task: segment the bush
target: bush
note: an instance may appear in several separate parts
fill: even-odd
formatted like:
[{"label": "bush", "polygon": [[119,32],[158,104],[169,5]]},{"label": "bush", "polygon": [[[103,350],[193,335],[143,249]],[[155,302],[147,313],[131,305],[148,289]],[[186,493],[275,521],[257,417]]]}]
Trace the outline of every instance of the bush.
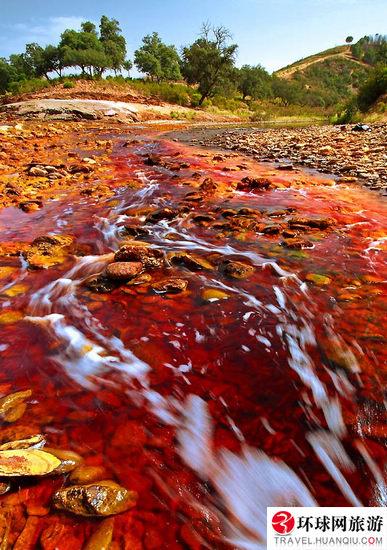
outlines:
[{"label": "bush", "polygon": [[35,78],[35,79],[16,81],[18,82],[11,82],[9,86],[9,91],[14,94],[34,93],[50,86],[50,82],[46,80]]},{"label": "bush", "polygon": [[358,95],[357,101],[359,108],[362,112],[366,112],[383,94],[387,93],[387,67],[381,67],[377,68],[371,76],[361,88]]},{"label": "bush", "polygon": [[144,95],[149,97],[153,97],[163,101],[183,106],[191,106],[192,104],[191,96],[197,95],[196,90],[187,85],[178,83],[162,82],[158,83],[147,80],[130,80],[129,82],[132,87]]},{"label": "bush", "polygon": [[71,89],[75,87],[75,86],[74,82],[70,81],[65,81],[63,84],[63,88],[66,89]]}]

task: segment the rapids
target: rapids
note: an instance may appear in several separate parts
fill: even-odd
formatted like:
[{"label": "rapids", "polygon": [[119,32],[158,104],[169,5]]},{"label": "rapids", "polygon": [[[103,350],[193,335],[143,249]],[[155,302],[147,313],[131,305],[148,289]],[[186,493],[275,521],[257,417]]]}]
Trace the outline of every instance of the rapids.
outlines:
[{"label": "rapids", "polygon": [[[299,171],[283,175],[273,168],[233,154],[216,161],[215,151],[185,146],[153,131],[138,128],[137,140],[128,148],[122,136],[113,134],[112,177],[116,196],[99,201],[76,193],[47,203],[41,211],[21,215],[8,208],[0,212],[3,241],[28,242],[40,235],[72,234],[79,249],[63,263],[46,270],[30,270],[24,258],[0,257],[0,265],[14,267],[12,274],[0,281],[0,313],[20,312],[20,321],[2,325],[0,386],[3,391],[33,388],[34,403],[29,418],[22,420],[47,432],[50,445],[79,451],[89,465],[104,465],[121,484],[140,493],[136,509],[116,517],[114,539],[124,548],[218,548],[265,549],[267,505],[382,506],[387,504],[382,426],[385,413],[383,390],[385,379],[382,288],[385,279],[383,227],[385,206],[379,196],[362,188],[326,184],[328,177]],[[221,257],[248,261],[256,271],[246,280],[227,279],[216,270],[195,272],[169,266],[164,274],[188,278],[188,290],[178,295],[158,295],[144,288],[124,285],[107,294],[92,293],[83,285],[91,276],[101,273],[123,241],[124,224],[143,224],[148,211],[180,204],[189,188],[209,176],[229,190],[221,196],[211,195],[192,212],[218,214],[221,209],[253,208],[265,216],[291,207],[300,216],[333,217],[335,230],[312,237],[312,248],[291,251],[279,245],[278,236],[249,232],[216,232],[209,226],[193,223],[190,209],[178,218],[145,225],[150,233],[142,239],[165,252],[190,251],[210,261]],[[63,522],[71,535],[71,550],[80,548],[94,527],[95,520],[74,518],[50,511],[41,522]],[[249,175],[266,176],[279,185],[258,194],[232,191],[232,184]],[[20,489],[23,499],[46,503],[59,481],[46,480]],[[143,164],[148,154],[184,164],[182,168]],[[307,273],[329,275],[330,284],[319,286],[307,281]],[[227,299],[203,300],[203,289],[221,290]],[[23,292],[9,292],[22,286]]]}]

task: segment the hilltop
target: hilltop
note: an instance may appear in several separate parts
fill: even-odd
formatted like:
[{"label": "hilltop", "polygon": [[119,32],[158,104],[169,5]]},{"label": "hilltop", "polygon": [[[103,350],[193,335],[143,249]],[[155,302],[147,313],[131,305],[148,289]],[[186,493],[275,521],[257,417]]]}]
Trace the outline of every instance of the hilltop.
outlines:
[{"label": "hilltop", "polygon": [[352,45],[348,44],[337,46],[301,59],[276,71],[272,76],[307,91],[312,95],[317,94],[325,105],[339,104],[352,96],[356,95],[371,75],[376,66],[386,65],[387,57],[386,40],[384,36],[378,34],[373,37],[365,36]]}]

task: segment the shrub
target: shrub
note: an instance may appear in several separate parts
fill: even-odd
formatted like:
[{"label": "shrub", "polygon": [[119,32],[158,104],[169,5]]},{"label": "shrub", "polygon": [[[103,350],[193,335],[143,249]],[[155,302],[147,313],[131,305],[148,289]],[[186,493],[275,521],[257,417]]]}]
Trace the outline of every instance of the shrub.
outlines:
[{"label": "shrub", "polygon": [[66,89],[71,89],[75,87],[75,86],[74,82],[70,81],[65,81],[63,84],[63,88]]},{"label": "shrub", "polygon": [[14,94],[32,93],[43,89],[50,86],[50,82],[46,80],[35,78],[35,79],[16,81],[18,82],[11,82],[9,86],[9,91]]}]

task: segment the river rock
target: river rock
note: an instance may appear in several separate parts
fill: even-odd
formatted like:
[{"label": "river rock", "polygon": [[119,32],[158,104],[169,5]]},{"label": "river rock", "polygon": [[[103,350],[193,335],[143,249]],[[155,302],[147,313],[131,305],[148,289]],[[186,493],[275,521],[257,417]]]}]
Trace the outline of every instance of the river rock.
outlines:
[{"label": "river rock", "polygon": [[107,518],[100,523],[89,539],[86,544],[83,548],[83,550],[109,550],[112,541],[114,526],[114,518]]},{"label": "river rock", "polygon": [[87,280],[83,283],[85,287],[93,292],[100,293],[109,293],[113,291],[117,286],[117,282],[103,275],[99,275],[91,278]]},{"label": "river rock", "polygon": [[49,447],[45,447],[45,451],[50,453],[60,460],[60,464],[53,473],[57,474],[61,474],[70,472],[74,470],[78,466],[82,463],[83,459],[79,454],[73,451],[69,450],[53,448]]},{"label": "river rock", "polygon": [[8,395],[0,399],[0,416],[4,420],[8,422],[13,422],[19,419],[25,413],[26,407],[25,400],[32,396],[32,390],[29,389],[25,391],[16,392]]},{"label": "river rock", "polygon": [[310,241],[304,239],[298,238],[285,238],[281,243],[282,246],[286,247],[286,248],[299,250],[304,249],[309,249],[314,247],[313,243]]},{"label": "river rock", "polygon": [[168,258],[171,263],[175,265],[180,265],[185,267],[191,271],[209,270],[213,270],[213,265],[209,262],[203,258],[199,256],[185,252],[177,252],[169,255]]},{"label": "river rock", "polygon": [[164,255],[161,250],[148,246],[124,245],[115,253],[115,262],[141,262],[145,269],[154,269],[161,268],[164,263]]},{"label": "river rock", "polygon": [[106,480],[86,485],[77,485],[62,489],[56,492],[53,497],[53,504],[58,509],[67,511],[82,516],[108,516],[118,514],[126,511],[134,507],[136,503],[138,495],[135,491],[130,491],[110,480]]},{"label": "river rock", "polygon": [[105,272],[106,277],[115,281],[126,281],[131,279],[140,273],[143,269],[143,264],[140,262],[136,262],[125,261],[121,262],[115,262],[110,264],[106,267]]},{"label": "river rock", "polygon": [[70,476],[70,481],[75,484],[81,484],[81,485],[105,479],[107,474],[106,469],[102,466],[93,466],[84,464],[80,464],[73,470]]},{"label": "river rock", "polygon": [[188,285],[188,281],[184,279],[178,278],[167,278],[152,284],[151,287],[156,293],[179,293],[185,291]]},{"label": "river rock", "polygon": [[270,188],[271,183],[269,179],[261,177],[256,178],[244,177],[237,185],[236,190],[246,192],[253,192],[265,190]]},{"label": "river rock", "polygon": [[24,450],[12,450],[0,451],[0,476],[8,477],[29,476],[39,476],[51,473],[60,465],[60,460],[53,455],[42,450],[36,449],[26,449]]},{"label": "river rock", "polygon": [[179,212],[178,210],[166,207],[165,208],[161,208],[154,211],[149,214],[146,218],[146,223],[156,223],[161,220],[166,219],[166,220],[170,220],[178,216]]},{"label": "river rock", "polygon": [[37,238],[33,241],[30,247],[23,255],[28,262],[30,268],[37,269],[48,268],[64,262],[67,257],[74,240],[73,237],[66,235],[46,235]]},{"label": "river rock", "polygon": [[226,259],[219,264],[218,269],[222,274],[228,277],[238,279],[242,279],[246,278],[250,276],[254,273],[254,267],[239,261],[235,261]]}]

